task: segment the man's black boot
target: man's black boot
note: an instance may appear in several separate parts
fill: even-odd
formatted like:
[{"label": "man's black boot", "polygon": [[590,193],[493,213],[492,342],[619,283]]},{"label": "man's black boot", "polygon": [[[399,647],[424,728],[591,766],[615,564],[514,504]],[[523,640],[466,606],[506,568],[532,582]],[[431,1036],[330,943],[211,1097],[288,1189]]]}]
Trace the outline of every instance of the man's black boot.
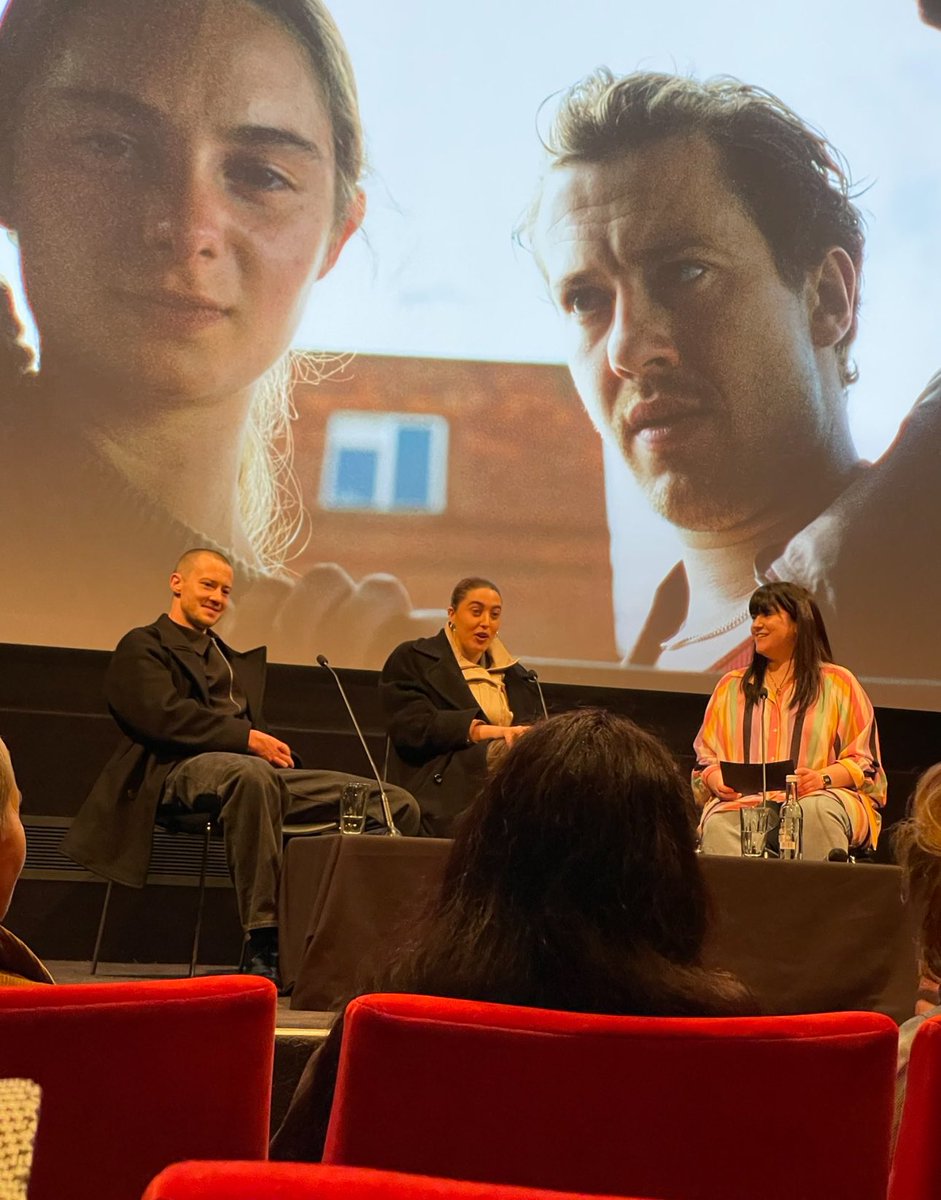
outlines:
[{"label": "man's black boot", "polygon": [[250,930],[244,946],[240,968],[240,972],[270,979],[277,986],[279,993],[282,989],[279,967],[278,934],[277,926]]}]

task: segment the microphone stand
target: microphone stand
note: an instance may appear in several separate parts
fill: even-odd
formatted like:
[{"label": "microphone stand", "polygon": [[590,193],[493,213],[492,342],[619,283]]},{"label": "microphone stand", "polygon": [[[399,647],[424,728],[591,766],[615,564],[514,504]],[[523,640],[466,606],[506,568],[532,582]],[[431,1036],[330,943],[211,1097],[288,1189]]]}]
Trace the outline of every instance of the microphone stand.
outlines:
[{"label": "microphone stand", "polygon": [[402,836],[393,821],[390,804],[384,789],[383,783],[376,766],[363,733],[348,699],[344,688],[336,672],[324,655],[320,654],[316,660],[319,665],[329,671],[335,682],[368,761],[375,779],[378,785],[383,814],[388,830],[388,835],[392,837],[398,837]]},{"label": "microphone stand", "polygon": [[531,669],[528,673],[527,678],[530,682],[534,683],[536,687],[544,716],[545,719],[548,720],[548,712],[540,682],[536,671]]},{"label": "microphone stand", "polygon": [[767,752],[766,739],[765,708],[768,695],[767,688],[763,687],[758,695],[761,702],[760,711],[760,746],[762,777],[762,803],[764,808],[769,808],[767,781]]},{"label": "microphone stand", "polygon": [[[767,819],[769,827],[771,822],[767,783],[767,755],[765,714],[768,691],[766,687],[762,687],[759,694],[760,703],[760,746],[762,777],[762,806],[769,814]],[[765,847],[763,854],[764,859],[770,857],[767,845],[767,836],[766,834]]]}]

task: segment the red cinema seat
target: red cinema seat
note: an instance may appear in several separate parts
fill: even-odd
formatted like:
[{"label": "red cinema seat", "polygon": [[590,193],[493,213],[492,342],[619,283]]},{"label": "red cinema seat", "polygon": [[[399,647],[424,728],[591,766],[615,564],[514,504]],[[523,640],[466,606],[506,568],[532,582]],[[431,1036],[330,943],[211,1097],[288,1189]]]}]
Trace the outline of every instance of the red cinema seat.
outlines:
[{"label": "red cinema seat", "polygon": [[911,1048],[904,1105],[890,1181],[889,1200],[935,1200],[941,1196],[941,1017],[934,1017],[925,1021],[918,1030]]},{"label": "red cinema seat", "polygon": [[30,1078],[42,1087],[42,1099],[29,1192],[31,1200],[138,1200],[149,1180],[167,1164],[190,1158],[262,1159],[266,1157],[277,993],[269,981],[250,976],[219,976],[183,980],[0,988],[0,1075]]},{"label": "red cinema seat", "polygon": [[884,1200],[886,1187],[898,1028],[881,1014],[847,1013],[759,1018],[650,1018],[575,1014],[418,996],[374,995],[358,998],[347,1008],[338,1080],[324,1154],[324,1162],[589,1193],[636,1194],[672,1200],[832,1200]]},{"label": "red cinema seat", "polygon": [[[364,1169],[288,1163],[263,1163],[188,1162],[167,1168],[151,1184],[144,1195],[144,1200],[410,1200],[439,1200],[452,1197],[456,1200],[574,1200],[572,1194],[538,1189],[442,1179]],[[631,1200],[598,1196],[593,1200]]]}]

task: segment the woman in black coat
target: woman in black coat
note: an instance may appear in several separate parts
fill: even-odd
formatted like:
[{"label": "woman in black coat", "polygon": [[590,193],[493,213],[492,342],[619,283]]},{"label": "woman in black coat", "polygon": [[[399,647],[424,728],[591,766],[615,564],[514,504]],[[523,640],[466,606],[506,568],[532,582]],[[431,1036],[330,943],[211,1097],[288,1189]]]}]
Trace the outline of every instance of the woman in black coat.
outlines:
[{"label": "woman in black coat", "polygon": [[538,691],[528,672],[510,655],[498,637],[503,605],[498,587],[487,579],[472,577],[461,580],[453,589],[446,627],[433,637],[402,643],[389,657],[381,674],[380,695],[387,719],[391,748],[388,778],[410,790],[421,806],[423,834],[442,837],[452,836],[456,820],[480,791],[489,755],[512,744],[540,714]]}]

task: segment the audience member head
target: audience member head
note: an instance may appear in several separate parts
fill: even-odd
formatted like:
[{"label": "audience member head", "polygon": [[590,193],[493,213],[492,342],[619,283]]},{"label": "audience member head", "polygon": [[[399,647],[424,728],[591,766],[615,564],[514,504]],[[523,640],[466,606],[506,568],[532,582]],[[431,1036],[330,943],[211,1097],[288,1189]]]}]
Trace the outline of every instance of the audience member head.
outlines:
[{"label": "audience member head", "polygon": [[10,904],[15,886],[23,867],[26,853],[25,835],[20,816],[21,795],[17,785],[9,752],[4,742],[0,739],[0,921],[5,916]]},{"label": "audience member head", "polygon": [[941,980],[941,762],[928,769],[919,779],[913,797],[910,816],[892,830],[892,842],[896,860],[903,869],[909,894],[923,912],[921,930],[921,953],[924,970],[935,979]]},{"label": "audience member head", "polygon": [[727,977],[705,971],[699,966],[707,924],[707,899],[695,849],[695,812],[689,788],[663,744],[627,719],[599,709],[583,709],[548,719],[522,736],[499,761],[457,834],[440,893],[386,982],[400,990],[573,1010],[673,1014],[739,1011],[744,993]]},{"label": "audience member head", "polygon": [[758,701],[770,660],[781,661],[780,651],[772,652],[768,644],[771,638],[781,635],[787,638],[788,650],[782,657],[792,662],[794,687],[791,707],[804,707],[811,704],[819,692],[821,663],[832,661],[832,652],[822,615],[814,599],[804,588],[786,581],[764,584],[754,592],[749,601],[749,613],[752,619],[753,655],[741,685],[752,704]]}]

